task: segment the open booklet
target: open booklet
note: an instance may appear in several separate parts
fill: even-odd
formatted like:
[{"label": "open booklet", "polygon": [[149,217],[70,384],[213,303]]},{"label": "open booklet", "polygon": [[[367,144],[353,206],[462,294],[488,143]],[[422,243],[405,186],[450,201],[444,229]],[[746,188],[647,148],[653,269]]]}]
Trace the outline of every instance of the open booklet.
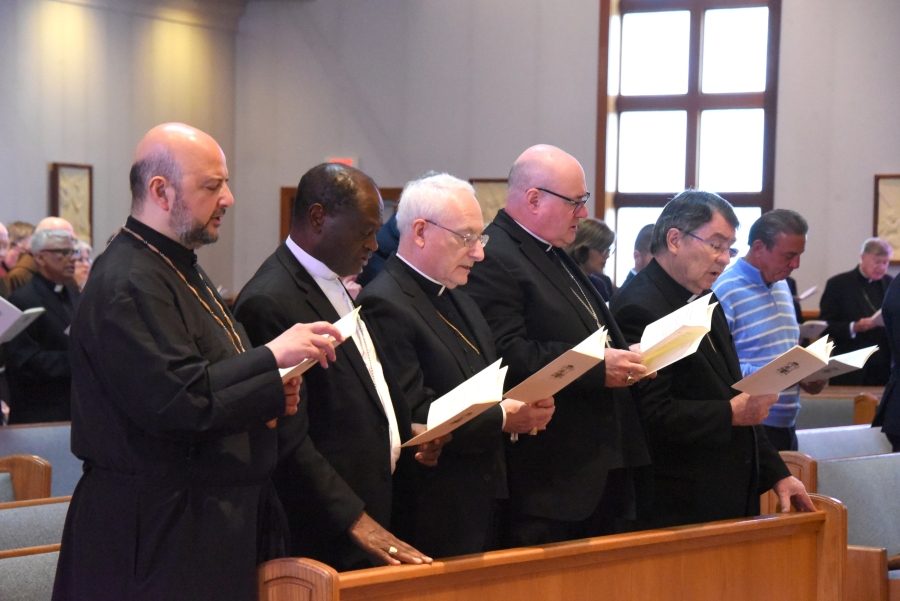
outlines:
[{"label": "open booklet", "polygon": [[828,365],[833,346],[827,337],[822,337],[805,348],[798,345],[777,357],[752,374],[744,378],[731,387],[751,395],[776,394],[798,383]]},{"label": "open booklet", "polygon": [[520,401],[524,403],[533,403],[552,396],[567,386],[576,379],[604,360],[604,354],[608,333],[606,328],[601,328],[570,350],[564,353],[515,387],[504,394],[503,397]]},{"label": "open booklet", "polygon": [[402,446],[411,446],[432,440],[454,430],[507,398],[531,404],[554,395],[596,365],[603,361],[608,332],[604,327],[593,333],[580,343],[504,394],[503,388],[507,367],[500,368],[500,361],[496,362],[433,402],[429,409],[425,432],[411,439]]},{"label": "open booklet", "polygon": [[502,401],[502,393],[507,367],[500,367],[501,359],[497,361],[462,383],[452,390],[431,403],[426,424],[427,430],[404,443],[402,447],[409,447],[433,440],[450,432],[471,420]]},{"label": "open booklet", "polygon": [[640,344],[643,357],[642,363],[651,372],[657,371],[697,351],[702,338],[711,330],[711,318],[717,303],[709,304],[712,294],[710,293],[689,303],[685,306],[648,325],[643,332]]},{"label": "open booklet", "polygon": [[865,348],[831,357],[827,365],[809,376],[803,379],[802,382],[806,382],[823,380],[842,375],[862,368],[870,357],[879,349],[878,344]]},{"label": "open booklet", "polygon": [[0,343],[6,343],[14,338],[23,331],[41,315],[46,310],[41,307],[30,308],[23,311],[5,299],[0,296]]},{"label": "open booklet", "polygon": [[[333,324],[339,331],[345,341],[353,335],[357,328],[358,316],[360,308],[358,307],[337,321]],[[315,359],[309,358],[293,367],[280,369],[279,370],[282,380],[285,383],[289,380],[302,374],[318,362]],[[331,337],[332,346],[336,347],[341,343]]]}]

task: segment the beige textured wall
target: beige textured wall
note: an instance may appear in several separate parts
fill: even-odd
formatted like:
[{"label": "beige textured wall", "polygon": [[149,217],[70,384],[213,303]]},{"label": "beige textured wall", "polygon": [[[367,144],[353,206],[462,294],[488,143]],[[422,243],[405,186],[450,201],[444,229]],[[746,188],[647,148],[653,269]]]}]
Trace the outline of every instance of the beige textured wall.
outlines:
[{"label": "beige textured wall", "polygon": [[[34,223],[48,213],[48,165],[53,162],[85,163],[94,165],[94,244],[99,250],[127,216],[129,207],[128,173],[136,143],[149,128],[164,121],[185,121],[213,134],[230,158],[234,156],[234,31],[186,24],[173,17],[165,19],[122,10],[42,0],[0,0],[0,221],[26,220]],[[232,286],[233,220],[227,219],[219,244],[201,252],[201,261],[217,283]]]}]

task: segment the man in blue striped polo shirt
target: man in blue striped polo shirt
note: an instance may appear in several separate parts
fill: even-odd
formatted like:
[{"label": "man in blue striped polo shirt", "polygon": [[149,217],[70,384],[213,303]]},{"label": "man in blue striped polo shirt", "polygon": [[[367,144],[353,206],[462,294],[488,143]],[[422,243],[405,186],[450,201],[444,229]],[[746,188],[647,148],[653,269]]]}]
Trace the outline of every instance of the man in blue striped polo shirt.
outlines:
[{"label": "man in blue striped polo shirt", "polygon": [[[800,264],[800,256],[804,252],[808,227],[806,220],[797,212],[777,208],[764,214],[749,228],[749,252],[725,271],[712,287],[724,311],[738,353],[742,372],[745,377],[796,345],[799,339],[799,328],[790,290],[785,280]],[[799,388],[815,395],[821,391],[827,381],[805,383],[782,391],[763,424],[768,438],[778,450],[797,450],[795,422],[800,409]]]}]

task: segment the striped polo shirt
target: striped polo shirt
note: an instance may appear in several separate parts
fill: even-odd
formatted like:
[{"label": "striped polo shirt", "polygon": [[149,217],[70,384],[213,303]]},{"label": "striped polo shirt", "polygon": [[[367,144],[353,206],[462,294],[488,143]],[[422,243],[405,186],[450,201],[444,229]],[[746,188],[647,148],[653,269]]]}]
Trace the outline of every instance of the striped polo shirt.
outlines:
[{"label": "striped polo shirt", "polygon": [[[724,311],[739,357],[742,373],[746,377],[773,359],[797,345],[799,340],[799,328],[793,304],[793,299],[786,281],[782,280],[767,287],[759,270],[741,258],[721,275],[712,287]],[[799,386],[794,386],[780,393],[778,402],[772,406],[768,417],[763,424],[776,427],[789,427],[794,425],[800,409],[799,396]]]}]

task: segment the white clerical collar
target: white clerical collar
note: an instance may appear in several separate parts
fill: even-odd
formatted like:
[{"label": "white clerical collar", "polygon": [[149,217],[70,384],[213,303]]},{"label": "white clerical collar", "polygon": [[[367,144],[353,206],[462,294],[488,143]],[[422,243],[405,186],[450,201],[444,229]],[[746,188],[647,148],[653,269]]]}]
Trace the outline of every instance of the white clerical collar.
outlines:
[{"label": "white clerical collar", "polygon": [[438,296],[442,295],[443,291],[445,290],[445,286],[438,281],[425,274],[397,252],[396,256],[412,269],[428,280],[442,287],[437,294]]},{"label": "white clerical collar", "polygon": [[545,240],[530,230],[521,223],[514,219],[513,219],[520,227],[535,238],[540,242],[547,245],[546,251],[549,252],[554,247],[551,243]]},{"label": "white clerical collar", "polygon": [[335,273],[323,263],[309,254],[300,247],[288,236],[286,244],[294,256],[301,264],[314,278],[318,278],[324,280],[339,280],[339,276]]}]

